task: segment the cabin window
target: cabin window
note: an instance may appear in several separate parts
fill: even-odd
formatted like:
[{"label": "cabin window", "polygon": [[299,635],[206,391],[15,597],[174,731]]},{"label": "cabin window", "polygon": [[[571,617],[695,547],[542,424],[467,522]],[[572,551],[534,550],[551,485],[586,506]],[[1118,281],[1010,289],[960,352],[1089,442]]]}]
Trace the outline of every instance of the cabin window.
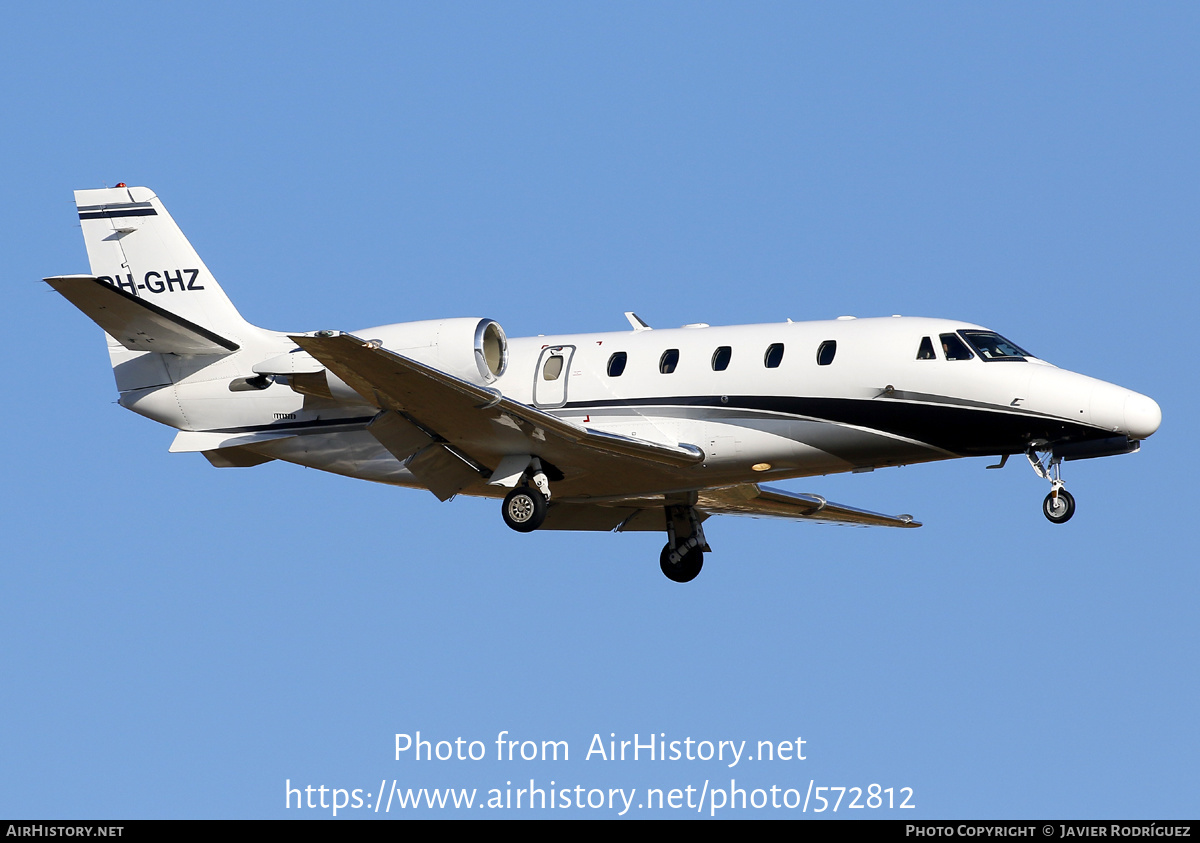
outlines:
[{"label": "cabin window", "polygon": [[607,365],[607,373],[609,377],[618,377],[623,374],[627,361],[627,353],[622,351],[612,354]]},{"label": "cabin window", "polygon": [[732,351],[730,346],[723,346],[717,348],[712,357],[711,366],[714,371],[723,371],[728,368],[731,358]]},{"label": "cabin window", "polygon": [[546,360],[543,369],[542,376],[544,381],[553,381],[558,379],[562,373],[564,362],[564,358],[559,355],[551,355]]},{"label": "cabin window", "polygon": [[665,374],[673,373],[677,366],[679,359],[679,349],[669,349],[663,353],[660,359],[659,368],[660,373]]},{"label": "cabin window", "polygon": [[947,360],[967,360],[972,359],[974,355],[956,334],[941,334],[939,337]]},{"label": "cabin window", "polygon": [[784,346],[781,342],[770,345],[767,349],[764,356],[764,364],[766,368],[778,368],[781,364],[784,353]]},{"label": "cabin window", "polygon": [[935,360],[936,356],[930,336],[922,337],[916,359],[921,360]]},{"label": "cabin window", "polygon": [[836,353],[837,345],[836,341],[832,340],[828,340],[821,343],[817,351],[817,361],[818,365],[825,366],[830,365],[834,359]]},{"label": "cabin window", "polygon": [[993,332],[983,331],[960,331],[961,336],[979,353],[981,359],[989,361],[1002,360],[1009,360],[1024,361],[1026,357],[1033,356],[1010,341]]}]

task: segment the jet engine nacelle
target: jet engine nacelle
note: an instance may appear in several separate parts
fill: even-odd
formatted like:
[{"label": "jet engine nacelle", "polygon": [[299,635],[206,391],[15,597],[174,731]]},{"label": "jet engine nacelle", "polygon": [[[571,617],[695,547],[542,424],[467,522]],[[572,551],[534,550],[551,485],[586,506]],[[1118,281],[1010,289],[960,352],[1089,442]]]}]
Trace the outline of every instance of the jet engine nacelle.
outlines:
[{"label": "jet engine nacelle", "polygon": [[378,342],[385,348],[478,385],[488,385],[504,374],[508,361],[508,345],[506,336],[500,325],[495,320],[479,318],[457,318],[392,324],[355,332],[357,336]]},{"label": "jet engine nacelle", "polygon": [[[488,385],[504,374],[508,361],[508,343],[503,329],[495,320],[478,318],[457,318],[392,324],[353,332],[357,337],[477,385]],[[257,374],[285,376],[292,389],[299,393],[356,404],[367,401],[359,393],[305,352],[298,350],[265,361],[253,368]]]}]

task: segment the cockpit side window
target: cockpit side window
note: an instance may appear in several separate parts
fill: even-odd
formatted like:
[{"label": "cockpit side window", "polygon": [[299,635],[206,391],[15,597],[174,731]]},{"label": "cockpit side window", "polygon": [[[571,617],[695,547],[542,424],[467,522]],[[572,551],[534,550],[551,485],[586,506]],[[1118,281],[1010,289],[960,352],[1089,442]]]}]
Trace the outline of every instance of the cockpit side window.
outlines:
[{"label": "cockpit side window", "polygon": [[982,331],[960,331],[961,336],[978,352],[981,358],[986,361],[1007,360],[1024,361],[1026,357],[1033,356],[1015,344],[994,332]]},{"label": "cockpit side window", "polygon": [[968,360],[973,358],[974,354],[968,349],[966,345],[956,334],[951,333],[949,334],[941,334],[939,338],[942,344],[943,351],[947,360]]},{"label": "cockpit side window", "polygon": [[936,356],[932,342],[930,337],[926,336],[921,340],[916,359],[921,360],[935,360]]}]

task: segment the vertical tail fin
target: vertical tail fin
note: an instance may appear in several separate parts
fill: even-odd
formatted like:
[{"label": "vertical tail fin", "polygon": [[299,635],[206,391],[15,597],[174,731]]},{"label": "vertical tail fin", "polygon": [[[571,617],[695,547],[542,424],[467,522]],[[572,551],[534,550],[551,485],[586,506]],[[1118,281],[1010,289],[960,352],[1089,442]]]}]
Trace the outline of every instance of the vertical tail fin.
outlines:
[{"label": "vertical tail fin", "polygon": [[152,190],[121,185],[115,188],[74,191],[92,273],[100,280],[192,324],[240,342],[259,331],[244,320]]}]

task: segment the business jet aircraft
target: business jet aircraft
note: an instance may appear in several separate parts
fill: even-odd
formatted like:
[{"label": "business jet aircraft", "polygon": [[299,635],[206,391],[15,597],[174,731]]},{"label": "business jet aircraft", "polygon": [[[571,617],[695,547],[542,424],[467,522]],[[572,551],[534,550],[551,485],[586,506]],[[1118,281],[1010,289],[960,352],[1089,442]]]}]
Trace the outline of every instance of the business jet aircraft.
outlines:
[{"label": "business jet aircraft", "polygon": [[444,501],[458,494],[503,498],[502,517],[511,529],[662,531],[668,536],[659,564],[668,578],[683,583],[697,576],[709,547],[701,524],[712,514],[739,514],[910,528],[921,526],[908,515],[889,516],[767,486],[760,482],[971,456],[1008,456],[1024,453],[1037,474],[1050,483],[1043,514],[1055,524],[1070,520],[1076,504],[1061,480],[1061,461],[1134,452],[1160,426],[1161,409],[1147,396],[1052,366],[985,327],[952,320],[898,317],[656,330],[628,312],[632,331],[509,339],[496,321],[474,317],[398,323],[353,332],[274,333],[244,321],[151,189],[120,186],[75,193],[92,273],[44,279],[105,331],[122,407],[178,429],[171,452],[200,452],[216,467],[253,466],[275,459],[382,483],[426,489]]}]

